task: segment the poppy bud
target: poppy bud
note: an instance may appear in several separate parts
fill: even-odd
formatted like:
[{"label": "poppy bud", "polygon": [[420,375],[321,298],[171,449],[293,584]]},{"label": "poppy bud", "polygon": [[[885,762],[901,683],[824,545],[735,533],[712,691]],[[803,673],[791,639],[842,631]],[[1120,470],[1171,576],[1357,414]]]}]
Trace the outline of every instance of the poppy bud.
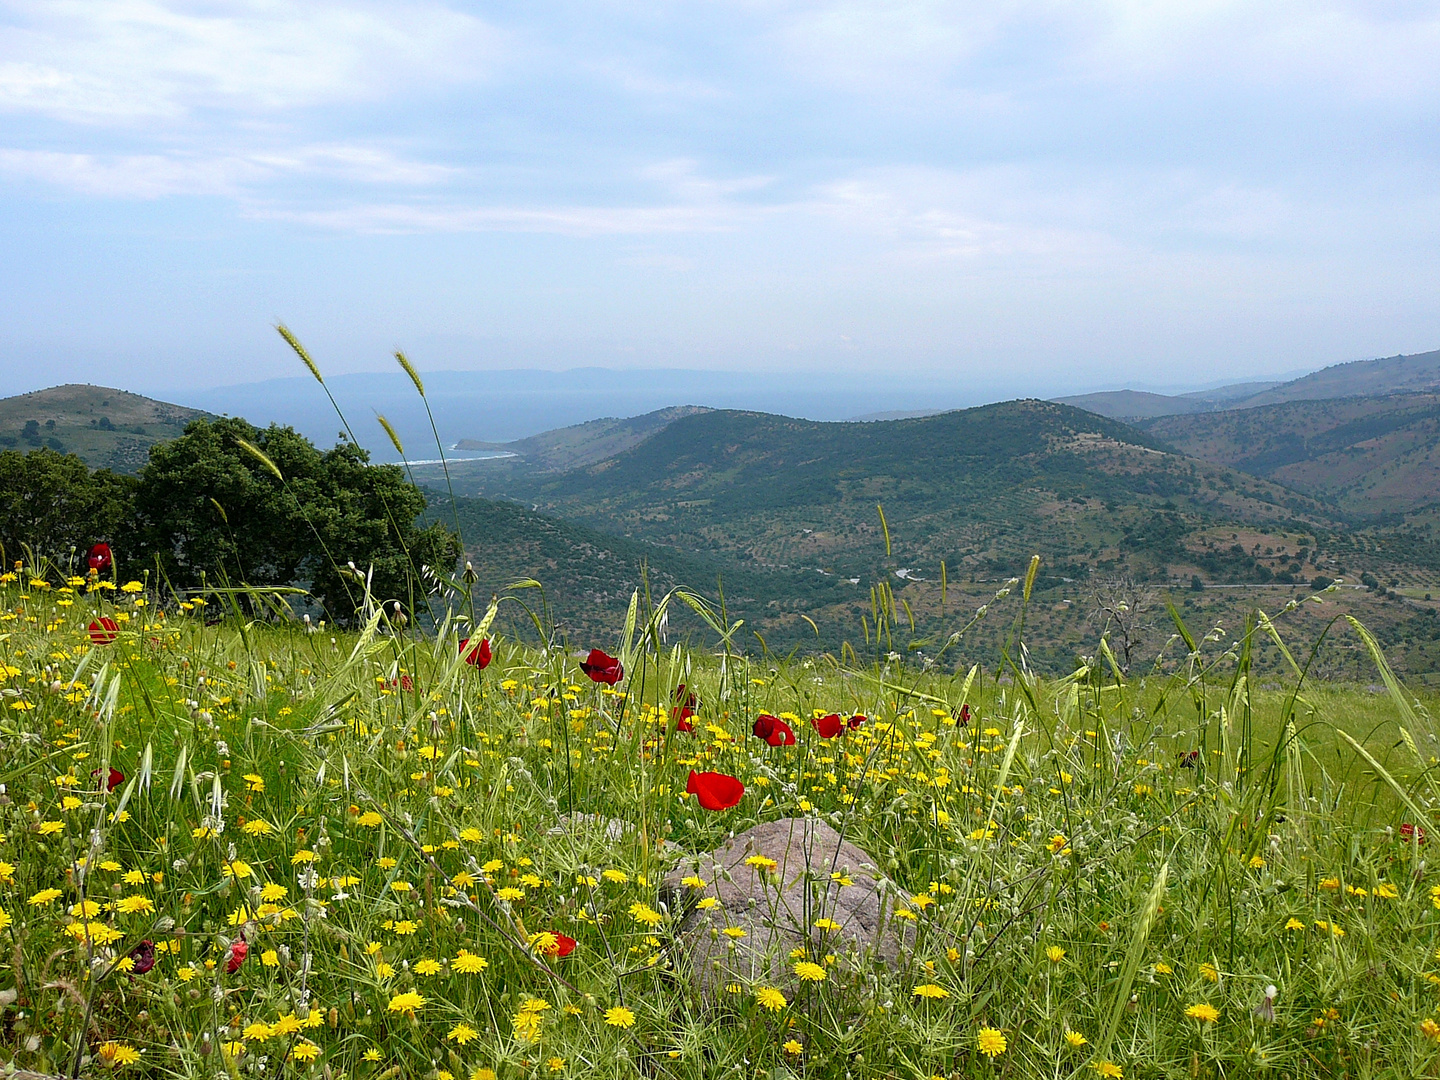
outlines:
[{"label": "poppy bud", "polygon": [[113,558],[110,546],[102,541],[91,546],[87,555],[87,567],[98,575],[109,570],[113,564]]},{"label": "poppy bud", "polygon": [[234,942],[230,948],[226,968],[227,974],[234,974],[244,962],[248,953],[248,943],[241,939]]},{"label": "poppy bud", "polygon": [[93,644],[100,645],[107,645],[112,643],[118,638],[119,623],[109,616],[102,616],[99,620],[90,622],[87,629]]},{"label": "poppy bud", "polygon": [[581,662],[579,668],[593,681],[613,686],[621,680],[624,674],[623,667],[619,659],[611,656],[599,649],[591,648],[586,661]]},{"label": "poppy bud", "polygon": [[491,662],[492,652],[489,639],[482,639],[479,644],[471,648],[469,644],[470,638],[465,638],[460,643],[460,650],[467,664],[482,670]]},{"label": "poppy bud", "polygon": [[813,720],[812,725],[820,736],[827,739],[836,737],[846,728],[838,714],[833,713]]},{"label": "poppy bud", "polygon": [[745,791],[743,783],[733,776],[715,772],[699,773],[691,769],[687,784],[687,793],[694,794],[702,807],[708,810],[717,811],[728,809],[738,804]]},{"label": "poppy bud", "polygon": [[152,970],[156,961],[156,951],[154,943],[149,940],[144,940],[129,952],[128,956],[132,960],[131,975],[143,975]]},{"label": "poppy bud", "polygon": [[762,713],[757,718],[752,729],[754,735],[765,740],[770,746],[775,747],[793,745],[796,740],[792,729],[782,720],[774,716]]}]

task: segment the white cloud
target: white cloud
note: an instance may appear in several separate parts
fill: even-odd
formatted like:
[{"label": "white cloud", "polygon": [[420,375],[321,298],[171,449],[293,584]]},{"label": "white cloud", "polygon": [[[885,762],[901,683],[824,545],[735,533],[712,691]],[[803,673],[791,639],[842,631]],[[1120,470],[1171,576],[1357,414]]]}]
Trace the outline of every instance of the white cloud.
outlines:
[{"label": "white cloud", "polygon": [[435,233],[502,232],[544,233],[578,237],[712,232],[732,228],[743,218],[755,213],[718,205],[678,205],[613,207],[576,205],[538,206],[390,203],[357,203],[309,211],[277,206],[251,208],[252,217],[293,222],[323,229],[364,233]]},{"label": "white cloud", "polygon": [[420,186],[434,184],[454,174],[455,170],[426,163],[406,161],[378,148],[346,145],[318,145],[278,151],[245,153],[92,154],[0,148],[0,174],[21,180],[35,181],[56,189],[111,199],[151,199],[175,195],[242,197],[259,186],[289,177],[320,177],[360,183]]},{"label": "white cloud", "polygon": [[432,2],[346,3],[279,0],[218,0],[209,4],[173,0],[0,0],[0,110],[37,113],[72,122],[107,123],[181,119],[207,109],[271,113],[301,107],[377,100],[400,88],[474,81],[490,75],[498,64],[502,35],[483,21]]}]

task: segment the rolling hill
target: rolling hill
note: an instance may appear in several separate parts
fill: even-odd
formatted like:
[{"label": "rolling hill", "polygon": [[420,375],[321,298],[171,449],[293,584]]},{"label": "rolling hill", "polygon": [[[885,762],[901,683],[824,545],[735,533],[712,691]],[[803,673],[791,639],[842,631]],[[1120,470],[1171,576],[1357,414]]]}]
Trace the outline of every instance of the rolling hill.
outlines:
[{"label": "rolling hill", "polygon": [[[1271,482],[1176,453],[1152,434],[1053,402],[1020,401],[918,419],[822,424],[763,414],[717,411],[679,418],[639,445],[591,466],[557,475],[495,477],[488,492],[503,501],[461,499],[501,524],[479,526],[485,543],[468,545],[478,569],[487,559],[551,584],[553,596],[582,596],[581,609],[618,610],[643,558],[657,583],[683,581],[713,596],[716,576],[724,580],[730,612],[772,650],[933,649],[1037,552],[1045,560],[1026,630],[1031,663],[1050,671],[1068,670],[1076,655],[1094,648],[1094,628],[1086,619],[1092,581],[1129,573],[1177,602],[1195,627],[1239,627],[1255,604],[1277,612],[1321,575],[1398,582],[1401,592],[1350,589],[1343,601],[1377,628],[1410,674],[1440,668],[1440,626],[1426,593],[1440,592],[1440,550],[1426,535],[1351,531],[1326,505]],[[1010,624],[1003,615],[971,631],[955,656],[994,659]],[[1315,635],[1334,604],[1304,606],[1291,615]],[[895,600],[882,645],[874,626],[891,593]],[[607,555],[570,559],[574,537]],[[1149,626],[1157,649],[1165,637],[1163,611]],[[575,625],[604,627],[573,607]],[[556,550],[534,543],[549,530]],[[564,523],[535,527],[552,516]]]},{"label": "rolling hill", "polygon": [[1139,422],[1139,426],[1189,455],[1261,476],[1327,501],[1357,520],[1416,512],[1440,504],[1440,393],[1409,393],[1383,396],[1288,402],[1203,415],[1167,416]]},{"label": "rolling hill", "polygon": [[93,468],[108,468],[116,472],[133,473],[146,463],[151,445],[180,436],[186,424],[206,413],[116,389],[82,384],[68,384],[0,400],[0,448],[25,450],[43,446],[77,455]]},{"label": "rolling hill", "polygon": [[603,418],[544,432],[527,438],[506,442],[487,442],[465,439],[456,443],[454,449],[461,451],[500,451],[514,456],[477,462],[452,462],[452,474],[478,466],[493,473],[497,469],[536,473],[554,473],[591,465],[638,445],[677,419],[709,410],[698,406],[673,406],[628,418]]},{"label": "rolling hill", "polygon": [[1056,399],[1064,403],[1117,419],[1144,420],[1164,416],[1236,410],[1290,402],[1326,400],[1367,396],[1385,396],[1404,392],[1440,391],[1440,351],[1333,365],[1289,381],[1277,383],[1244,383],[1183,395],[1166,395],[1129,390],[1095,393]]},{"label": "rolling hill", "polygon": [[555,477],[515,477],[488,482],[486,493],[514,498],[590,526],[688,551],[703,551],[769,566],[805,566],[845,574],[871,559],[881,534],[876,504],[882,504],[895,536],[904,538],[900,558],[937,570],[942,557],[953,571],[1011,562],[1036,548],[1069,558],[1108,553],[1155,512],[1268,525],[1293,520],[1336,525],[1320,503],[1272,483],[1183,457],[1139,430],[1065,405],[1029,400],[906,420],[824,424],[764,414],[718,411],[678,419],[637,447],[597,464]]}]

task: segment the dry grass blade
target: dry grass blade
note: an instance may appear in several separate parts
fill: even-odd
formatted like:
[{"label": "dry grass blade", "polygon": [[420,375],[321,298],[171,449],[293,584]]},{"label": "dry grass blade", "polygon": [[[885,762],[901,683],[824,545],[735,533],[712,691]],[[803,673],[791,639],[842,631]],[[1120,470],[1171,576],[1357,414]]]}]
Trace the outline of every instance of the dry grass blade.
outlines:
[{"label": "dry grass blade", "polygon": [[275,328],[306,365],[310,372],[323,387],[324,379],[317,365],[309,355],[307,351],[290,330],[281,322]]}]

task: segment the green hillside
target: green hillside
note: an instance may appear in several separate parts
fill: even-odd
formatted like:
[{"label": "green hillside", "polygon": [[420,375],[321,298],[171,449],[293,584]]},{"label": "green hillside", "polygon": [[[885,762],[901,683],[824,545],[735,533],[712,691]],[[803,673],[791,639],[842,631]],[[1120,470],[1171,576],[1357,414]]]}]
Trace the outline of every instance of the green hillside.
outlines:
[{"label": "green hillside", "polygon": [[1317,400],[1432,390],[1440,390],[1440,349],[1431,352],[1357,361],[1330,366],[1235,403],[1232,407],[1250,407],[1294,401]]},{"label": "green hillside", "polygon": [[[461,451],[501,451],[515,456],[509,458],[450,462],[452,476],[468,476],[477,471],[490,475],[504,474],[508,471],[544,473],[560,472],[590,465],[635,447],[677,419],[709,410],[696,406],[675,406],[628,418],[604,418],[545,432],[523,439],[499,443],[460,439],[454,448]],[[416,472],[427,477],[441,472],[437,466],[418,466]]]},{"label": "green hillside", "polygon": [[[718,411],[681,418],[626,453],[559,476],[478,477],[488,494],[525,503],[488,551],[532,552],[511,565],[553,585],[556,595],[582,595],[596,609],[621,599],[581,579],[607,560],[564,561],[527,548],[535,509],[584,527],[588,543],[602,548],[625,542],[632,563],[643,554],[659,576],[708,588],[717,574],[724,576],[731,613],[775,650],[875,648],[876,595],[893,592],[896,607],[885,647],[932,649],[1037,552],[1045,560],[1027,630],[1033,664],[1059,672],[1096,646],[1097,628],[1089,619],[1093,582],[1125,575],[1136,578],[1154,606],[1143,628],[1157,649],[1169,632],[1162,601],[1168,596],[1199,626],[1237,628],[1255,605],[1277,612],[1320,577],[1369,578],[1394,590],[1347,588],[1323,605],[1306,605],[1290,616],[1314,634],[1342,605],[1373,624],[1410,674],[1440,671],[1440,629],[1431,595],[1440,595],[1440,550],[1422,530],[1354,532],[1336,509],[1260,477],[1174,452],[1152,434],[1057,403],[1020,401],[917,419],[867,423],[817,423],[763,414]],[[986,623],[968,633],[961,655],[999,648],[1008,626]],[[889,557],[876,504],[883,505],[890,536]],[[568,531],[552,531],[557,545],[573,544]]]},{"label": "green hillside", "polygon": [[1194,416],[1167,416],[1139,423],[1140,427],[1194,457],[1246,471],[1328,501],[1357,518],[1410,513],[1440,503],[1440,393],[1413,393],[1316,401],[1302,401]]},{"label": "green hillside", "polygon": [[819,423],[763,414],[717,411],[678,420],[638,447],[593,466],[552,478],[521,478],[492,482],[488,493],[512,497],[587,525],[684,550],[721,553],[741,561],[848,574],[868,563],[881,536],[876,504],[883,504],[895,535],[906,538],[896,557],[935,571],[943,558],[952,572],[986,573],[992,564],[1008,565],[1035,550],[1067,560],[1147,562],[1146,552],[1158,550],[1147,524],[1157,511],[1193,526],[1220,520],[1270,525],[1296,519],[1333,525],[1321,504],[1277,485],[1168,452],[1154,437],[1117,422],[1055,403],[1018,401],[916,419],[863,423]]},{"label": "green hillside", "polygon": [[206,413],[116,389],[82,384],[68,384],[0,400],[0,449],[28,450],[42,446],[81,457],[91,468],[108,468],[116,472],[133,473],[146,463],[151,445],[180,436],[186,424]]}]

